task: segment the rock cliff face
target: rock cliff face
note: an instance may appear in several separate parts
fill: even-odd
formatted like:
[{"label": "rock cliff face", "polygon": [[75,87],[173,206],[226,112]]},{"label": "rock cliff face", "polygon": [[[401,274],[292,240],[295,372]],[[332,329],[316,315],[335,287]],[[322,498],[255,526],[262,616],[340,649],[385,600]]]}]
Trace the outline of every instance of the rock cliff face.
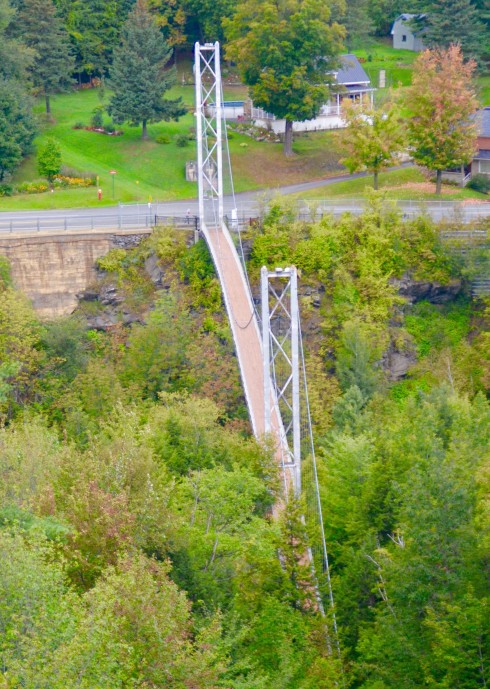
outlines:
[{"label": "rock cliff face", "polygon": [[[397,288],[400,295],[405,298],[410,305],[422,301],[427,301],[433,304],[444,304],[456,299],[463,289],[462,281],[455,280],[448,284],[444,285],[434,281],[415,281],[409,275],[405,275],[400,279],[393,279],[392,284]],[[389,380],[396,381],[402,379],[417,360],[417,354],[414,347],[407,343],[404,349],[400,350],[392,343],[384,354],[380,364],[387,373]],[[396,327],[397,323],[391,324]]]},{"label": "rock cliff face", "polygon": [[10,260],[12,276],[15,286],[22,291],[31,299],[35,309],[41,318],[48,319],[70,314],[78,305],[77,295],[85,290],[95,279],[97,259],[107,253],[111,248],[135,246],[143,238],[143,234],[116,233],[94,233],[52,236],[35,235],[14,237],[8,236],[0,238],[0,255],[6,256]]},{"label": "rock cliff face", "polygon": [[400,279],[395,279],[391,282],[398,290],[401,296],[406,298],[408,302],[412,304],[424,300],[434,304],[442,304],[454,300],[462,291],[462,284],[460,280],[455,280],[446,285],[441,285],[440,283],[427,281],[415,281],[408,276],[404,276]]}]

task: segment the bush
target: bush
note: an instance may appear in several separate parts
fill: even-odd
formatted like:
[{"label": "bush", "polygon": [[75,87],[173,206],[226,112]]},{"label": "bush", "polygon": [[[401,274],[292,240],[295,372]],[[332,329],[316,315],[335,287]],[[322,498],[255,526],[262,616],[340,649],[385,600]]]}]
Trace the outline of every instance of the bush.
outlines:
[{"label": "bush", "polygon": [[29,183],[28,182],[20,184],[16,188],[17,193],[23,194],[29,194],[42,193],[48,191],[48,184],[42,181],[33,182]]},{"label": "bush", "polygon": [[188,135],[184,134],[178,134],[175,138],[175,142],[178,147],[185,147],[189,145],[190,139]]},{"label": "bush", "polygon": [[73,125],[73,129],[78,130],[83,129],[85,126],[83,122],[79,121],[78,121]]},{"label": "bush", "polygon": [[110,134],[111,134],[117,131],[117,130],[114,124],[111,122],[105,126],[105,131]]},{"label": "bush", "polygon": [[13,188],[10,184],[2,183],[4,184],[0,184],[0,197],[11,196],[13,193]]},{"label": "bush", "polygon": [[471,189],[481,193],[488,194],[490,191],[490,176],[483,174],[475,174],[471,179],[466,186]]},{"label": "bush", "polygon": [[103,126],[103,107],[101,106],[97,106],[92,112],[91,122],[91,126],[95,128],[102,128]]},{"label": "bush", "polygon": [[168,144],[172,141],[171,140],[169,136],[165,134],[160,134],[162,135],[158,135],[155,139],[155,142],[159,144]]}]

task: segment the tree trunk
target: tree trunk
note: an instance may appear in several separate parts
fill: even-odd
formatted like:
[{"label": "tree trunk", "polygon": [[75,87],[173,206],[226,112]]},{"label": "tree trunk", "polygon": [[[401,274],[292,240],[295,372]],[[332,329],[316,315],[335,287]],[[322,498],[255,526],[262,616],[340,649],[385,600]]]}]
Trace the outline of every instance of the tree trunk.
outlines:
[{"label": "tree trunk", "polygon": [[48,93],[45,93],[45,97],[46,113],[48,116],[49,117],[51,116],[51,112],[50,97]]},{"label": "tree trunk", "polygon": [[373,186],[375,190],[378,190],[378,171],[374,171],[373,175],[374,177],[373,182]]},{"label": "tree trunk", "polygon": [[144,140],[148,139],[147,126],[147,122],[148,121],[144,120],[142,122],[142,139]]},{"label": "tree trunk", "polygon": [[437,170],[436,173],[436,194],[441,194],[442,178],[442,170]]},{"label": "tree trunk", "polygon": [[287,119],[286,118],[285,124],[284,147],[284,154],[288,157],[292,156],[293,154],[292,146],[293,142],[293,122]]}]

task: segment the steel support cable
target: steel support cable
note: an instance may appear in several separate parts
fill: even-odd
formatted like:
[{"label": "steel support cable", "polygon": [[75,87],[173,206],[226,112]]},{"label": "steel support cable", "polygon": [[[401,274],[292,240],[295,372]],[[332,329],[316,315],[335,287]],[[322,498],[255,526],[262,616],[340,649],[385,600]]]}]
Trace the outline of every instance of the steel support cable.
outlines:
[{"label": "steel support cable", "polygon": [[335,635],[335,643],[340,660],[341,657],[337,622],[336,619],[335,606],[330,571],[329,560],[324,530],[323,513],[321,504],[319,484],[315,453],[310,410],[307,388],[306,372],[304,358],[304,353],[301,329],[299,327],[300,355],[303,374],[303,379],[309,440],[311,456],[312,471],[313,475],[318,518],[320,527],[322,551],[329,598],[332,616],[332,622]]},{"label": "steel support cable", "polygon": [[[253,300],[253,295],[248,275],[244,253],[240,225],[237,216],[237,231],[239,242],[240,252],[240,256],[242,263],[245,277],[251,297],[253,310],[259,324],[261,321],[261,316],[258,311]],[[233,203],[233,208],[237,211],[236,199],[234,187],[231,159],[225,114],[223,109],[223,126],[226,154],[230,179],[231,192]],[[221,82],[221,92],[220,94],[221,100],[224,104],[224,94]],[[253,316],[251,318],[252,321]]]}]

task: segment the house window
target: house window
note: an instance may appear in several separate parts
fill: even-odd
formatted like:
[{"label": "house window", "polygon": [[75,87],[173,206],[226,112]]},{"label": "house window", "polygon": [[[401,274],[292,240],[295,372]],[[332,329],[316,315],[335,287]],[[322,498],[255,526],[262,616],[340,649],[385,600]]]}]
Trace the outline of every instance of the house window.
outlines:
[{"label": "house window", "polygon": [[407,37],[404,33],[404,35],[402,35],[402,42],[406,42],[407,41]]},{"label": "house window", "polygon": [[490,160],[480,160],[479,163],[479,172],[485,174],[490,174]]}]

